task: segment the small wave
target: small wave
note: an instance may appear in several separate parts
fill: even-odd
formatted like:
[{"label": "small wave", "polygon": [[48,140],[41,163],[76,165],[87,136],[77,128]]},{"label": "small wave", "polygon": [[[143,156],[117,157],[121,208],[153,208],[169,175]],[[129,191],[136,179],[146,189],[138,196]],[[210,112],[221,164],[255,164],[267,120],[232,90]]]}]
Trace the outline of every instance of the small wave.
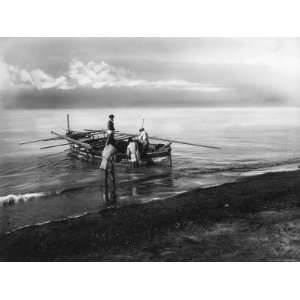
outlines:
[{"label": "small wave", "polygon": [[18,194],[19,195],[14,194],[10,194],[5,196],[1,196],[0,199],[0,207],[5,206],[13,205],[20,202],[25,202],[31,199],[43,197],[49,195],[49,193],[45,192],[34,192],[36,193],[32,193]]},{"label": "small wave", "polygon": [[153,197],[149,199],[145,199],[140,203],[146,203],[155,201],[162,200],[174,197],[178,195],[183,194],[187,192],[187,190],[182,190],[178,191],[166,192],[161,192],[157,197]]},{"label": "small wave", "polygon": [[55,220],[47,220],[45,221],[32,224],[30,224],[18,227],[10,231],[4,232],[6,234],[10,234],[18,231],[21,230],[28,228],[30,228],[38,226],[42,226],[47,224],[58,223],[58,222],[70,220],[79,218],[87,215],[92,213],[94,212],[84,212],[79,214],[68,216],[67,217]]},{"label": "small wave", "polygon": [[299,169],[299,165],[297,164],[292,164],[288,165],[280,165],[268,168],[269,169],[266,169],[250,170],[239,175],[243,177],[256,176],[261,175],[267,173],[286,172],[291,171],[295,171]]},{"label": "small wave", "polygon": [[[4,196],[0,196],[0,207],[3,207],[17,204],[21,202],[22,203],[26,202],[32,199],[39,198],[47,196],[54,196],[66,193],[73,192],[80,190],[85,189],[98,183],[98,180],[91,180],[85,182],[87,183],[74,186],[71,186],[57,190],[42,192],[33,192],[21,194],[11,194]],[[169,176],[168,174],[160,174],[156,175],[152,175],[144,178],[140,178],[129,180],[124,180],[119,182],[119,187],[127,184],[134,184],[142,182],[159,178],[163,178]]]}]

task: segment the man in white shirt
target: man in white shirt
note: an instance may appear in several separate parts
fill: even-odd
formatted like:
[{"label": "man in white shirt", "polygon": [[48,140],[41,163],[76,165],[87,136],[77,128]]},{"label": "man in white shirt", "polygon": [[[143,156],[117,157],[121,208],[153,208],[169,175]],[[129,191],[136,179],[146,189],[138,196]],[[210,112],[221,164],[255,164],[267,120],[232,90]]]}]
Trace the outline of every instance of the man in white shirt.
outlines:
[{"label": "man in white shirt", "polygon": [[134,167],[138,166],[139,154],[138,146],[137,145],[136,141],[135,141],[131,138],[130,137],[128,141],[127,152],[126,150],[128,158],[130,159],[133,164]]},{"label": "man in white shirt", "polygon": [[144,128],[139,129],[140,133],[138,137],[139,144],[141,147],[141,151],[140,149],[141,155],[141,157],[144,158],[146,157],[149,146],[149,139],[148,134],[145,130]]}]

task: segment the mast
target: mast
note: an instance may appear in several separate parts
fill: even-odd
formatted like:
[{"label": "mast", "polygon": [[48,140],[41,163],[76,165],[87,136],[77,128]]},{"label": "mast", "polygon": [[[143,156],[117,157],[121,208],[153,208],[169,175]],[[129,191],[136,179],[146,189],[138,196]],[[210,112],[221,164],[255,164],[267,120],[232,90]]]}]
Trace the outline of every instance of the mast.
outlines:
[{"label": "mast", "polygon": [[70,125],[69,114],[67,114],[67,133],[70,133]]}]

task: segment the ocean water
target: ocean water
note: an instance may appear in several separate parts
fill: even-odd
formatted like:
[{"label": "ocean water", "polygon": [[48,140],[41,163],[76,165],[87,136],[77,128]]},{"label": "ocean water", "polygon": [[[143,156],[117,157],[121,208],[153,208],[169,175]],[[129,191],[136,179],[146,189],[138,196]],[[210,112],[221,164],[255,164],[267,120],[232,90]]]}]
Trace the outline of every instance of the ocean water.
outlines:
[{"label": "ocean water", "polygon": [[197,187],[204,188],[238,180],[240,178],[270,172],[297,169],[300,162],[300,108],[294,108],[162,108],[137,108],[130,109],[30,110],[0,110],[0,233],[9,232],[21,227],[74,217],[103,209],[108,205],[103,192],[103,175],[97,164],[78,160],[67,156],[66,146],[41,150],[40,147],[64,143],[57,141],[31,144],[20,146],[19,142],[51,137],[50,130],[64,133],[66,129],[66,114],[70,114],[71,129],[78,130],[94,128],[98,129],[105,128],[107,115],[114,113],[116,117],[115,123],[117,130],[135,133],[141,125],[144,117],[144,126],[150,135],[220,147],[219,150],[176,144],[172,144],[173,167],[169,166],[166,160],[159,161],[153,166],[134,169],[128,166],[117,166],[117,185],[115,205],[124,205],[154,201]]}]

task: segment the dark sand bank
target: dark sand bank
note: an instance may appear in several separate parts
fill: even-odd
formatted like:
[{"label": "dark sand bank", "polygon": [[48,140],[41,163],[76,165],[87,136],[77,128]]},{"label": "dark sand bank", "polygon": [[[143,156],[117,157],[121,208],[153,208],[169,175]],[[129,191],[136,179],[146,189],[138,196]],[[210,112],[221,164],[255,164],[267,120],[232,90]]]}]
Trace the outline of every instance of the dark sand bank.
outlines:
[{"label": "dark sand bank", "polygon": [[300,171],[293,172],[271,173],[244,179],[239,182],[206,189],[198,189],[159,201],[106,210],[78,218],[51,223],[40,226],[31,226],[0,237],[0,261],[7,261],[161,261],[267,261],[300,260]]}]

